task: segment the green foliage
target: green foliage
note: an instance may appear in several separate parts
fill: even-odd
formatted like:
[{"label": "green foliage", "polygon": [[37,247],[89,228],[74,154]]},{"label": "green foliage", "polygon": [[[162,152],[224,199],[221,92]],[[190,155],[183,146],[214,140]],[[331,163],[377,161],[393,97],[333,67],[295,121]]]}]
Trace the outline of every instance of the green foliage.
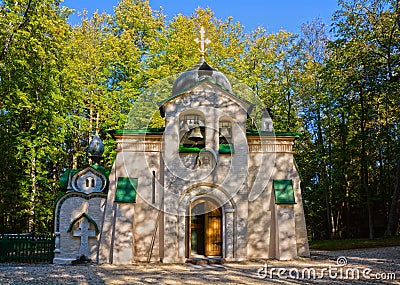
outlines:
[{"label": "green foliage", "polygon": [[[384,235],[391,200],[396,199],[395,190],[397,159],[399,150],[396,141],[398,137],[398,93],[399,41],[398,10],[396,5],[390,1],[340,1],[341,8],[334,16],[333,28],[335,40],[326,42],[325,52],[314,57],[315,72],[311,74],[314,79],[309,82],[315,85],[312,94],[306,102],[304,113],[306,140],[302,140],[303,148],[310,150],[305,158],[301,157],[299,161],[300,168],[307,165],[316,165],[316,169],[307,171],[304,185],[307,190],[305,196],[307,200],[318,198],[320,202],[309,202],[310,212],[315,212],[310,220],[312,237],[315,238],[367,236],[371,238]],[[314,225],[315,217],[318,213],[325,215],[325,222],[321,220]],[[393,227],[397,229],[398,217],[394,221]],[[326,230],[320,229],[323,224]]]},{"label": "green foliage", "polygon": [[355,249],[368,248],[385,247],[400,246],[400,237],[394,237],[392,238],[388,238],[366,239],[352,239],[332,240],[328,240],[310,241],[310,249],[321,250],[327,250],[331,251]]},{"label": "green foliage", "polygon": [[[54,199],[55,185],[54,177],[57,173],[57,164],[63,160],[64,151],[57,146],[63,143],[64,138],[62,129],[66,119],[58,115],[65,112],[66,101],[60,86],[66,60],[64,46],[69,34],[70,28],[65,22],[68,10],[59,8],[58,4],[51,1],[23,1],[16,3],[2,2],[1,7],[1,44],[0,73],[1,113],[0,122],[2,131],[1,142],[3,155],[1,165],[1,190],[0,205],[3,227],[2,231],[45,231],[52,219],[52,200]],[[6,228],[12,225],[12,220],[16,221],[14,227]]]}]

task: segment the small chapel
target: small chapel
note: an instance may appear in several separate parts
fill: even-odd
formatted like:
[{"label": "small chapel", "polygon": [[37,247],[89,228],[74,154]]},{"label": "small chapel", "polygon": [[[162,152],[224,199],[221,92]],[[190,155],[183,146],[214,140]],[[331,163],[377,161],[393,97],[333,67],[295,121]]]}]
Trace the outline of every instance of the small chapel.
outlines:
[{"label": "small chapel", "polygon": [[200,45],[200,59],[196,65],[180,74],[174,83],[169,97],[158,103],[159,111],[165,122],[165,127],[157,129],[126,129],[113,131],[117,153],[111,170],[107,170],[100,165],[104,147],[99,136],[95,134],[87,150],[93,164],[84,169],[68,170],[61,176],[61,188],[65,193],[55,202],[55,232],[56,238],[54,263],[67,264],[77,260],[88,260],[101,264],[130,264],[137,262],[185,263],[192,259],[206,258],[220,259],[226,261],[243,261],[253,259],[271,259],[288,260],[309,256],[308,242],[301,190],[301,180],[293,155],[293,146],[297,134],[274,132],[271,118],[265,108],[259,130],[249,129],[246,124],[255,105],[233,92],[230,81],[225,75],[209,65],[205,59],[206,46],[209,42],[202,28],[198,41]]}]

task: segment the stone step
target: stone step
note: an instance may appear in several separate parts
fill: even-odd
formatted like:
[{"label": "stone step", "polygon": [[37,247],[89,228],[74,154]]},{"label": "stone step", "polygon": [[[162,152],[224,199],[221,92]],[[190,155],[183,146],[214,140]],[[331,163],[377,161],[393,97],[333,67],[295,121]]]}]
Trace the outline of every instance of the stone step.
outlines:
[{"label": "stone step", "polygon": [[225,263],[225,259],[221,258],[188,258],[186,261],[186,263],[197,265],[202,265],[206,264],[210,265],[215,264],[221,264]]},{"label": "stone step", "polygon": [[226,270],[225,266],[221,264],[203,264],[197,265],[199,264],[194,264],[188,263],[186,266],[187,269],[191,271],[200,271],[205,270],[209,271],[222,270]]}]

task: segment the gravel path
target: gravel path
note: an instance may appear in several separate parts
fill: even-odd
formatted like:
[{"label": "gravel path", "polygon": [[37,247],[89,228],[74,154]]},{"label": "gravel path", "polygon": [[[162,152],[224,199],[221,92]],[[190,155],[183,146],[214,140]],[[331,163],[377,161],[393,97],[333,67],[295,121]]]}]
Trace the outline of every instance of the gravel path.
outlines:
[{"label": "gravel path", "polygon": [[367,249],[340,251],[312,251],[312,258],[285,262],[276,260],[229,263],[224,264],[224,268],[194,268],[186,265],[144,264],[140,263],[127,266],[99,265],[86,265],[66,266],[46,264],[0,264],[0,284],[4,285],[13,284],[77,284],[81,285],[92,284],[244,284],[248,285],[253,284],[400,284],[400,247]]}]

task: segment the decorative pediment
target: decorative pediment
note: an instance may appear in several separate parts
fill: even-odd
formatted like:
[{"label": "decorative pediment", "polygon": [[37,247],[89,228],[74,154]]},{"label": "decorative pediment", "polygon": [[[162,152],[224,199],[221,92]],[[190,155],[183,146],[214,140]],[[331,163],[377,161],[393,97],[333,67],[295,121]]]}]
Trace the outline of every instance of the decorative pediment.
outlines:
[{"label": "decorative pediment", "polygon": [[71,180],[71,185],[74,191],[81,192],[88,194],[96,192],[102,192],[105,188],[107,184],[107,179],[105,175],[97,171],[93,167],[89,167],[74,175]]},{"label": "decorative pediment", "polygon": [[[182,102],[182,105],[190,105],[193,101],[199,102],[198,97],[198,92],[202,90],[204,94],[218,94],[219,97],[225,97],[227,100],[227,102],[231,101],[238,104],[250,114],[253,108],[254,108],[254,104],[238,96],[231,91],[224,88],[217,83],[211,79],[205,78],[187,88],[186,90],[180,93],[175,94],[168,98],[164,100],[157,103],[159,107],[160,113],[162,117],[165,117],[165,108],[167,104],[172,103],[176,104]],[[217,105],[214,107],[222,107]]]}]

